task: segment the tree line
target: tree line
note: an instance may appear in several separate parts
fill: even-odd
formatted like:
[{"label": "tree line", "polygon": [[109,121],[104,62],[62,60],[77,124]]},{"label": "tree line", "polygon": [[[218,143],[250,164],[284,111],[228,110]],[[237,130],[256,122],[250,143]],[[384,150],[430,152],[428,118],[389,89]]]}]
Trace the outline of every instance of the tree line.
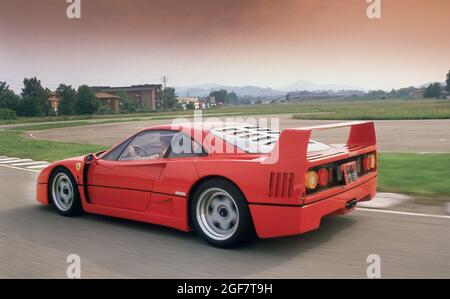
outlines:
[{"label": "tree line", "polygon": [[237,104],[239,103],[239,99],[238,95],[234,92],[228,92],[227,90],[223,89],[217,91],[213,91],[210,93],[210,97],[214,97],[216,102],[216,103],[231,104]]},{"label": "tree line", "polygon": [[[17,116],[31,117],[36,116],[48,116],[56,114],[52,108],[49,100],[51,92],[48,88],[44,88],[41,83],[35,76],[31,78],[25,78],[23,82],[24,86],[20,95],[16,95],[9,87],[6,82],[0,81],[0,119],[13,119]],[[87,114],[93,114],[98,112],[100,105],[95,93],[89,86],[83,85],[76,90],[71,85],[60,84],[56,91],[57,96],[61,99],[59,103],[58,110],[58,115]]]},{"label": "tree line", "polygon": [[[450,95],[450,70],[446,76],[446,80],[443,86],[440,82],[431,83],[427,86],[423,92],[423,98],[440,98],[444,96]],[[406,98],[410,97],[412,93],[422,91],[424,88],[419,88],[410,86],[412,87],[401,88],[399,89],[393,89],[389,92],[382,90],[372,90],[367,93],[367,97],[379,97],[402,98]]]},{"label": "tree line", "polygon": [[435,83],[430,84],[425,90],[424,95],[425,98],[438,98],[442,96],[443,94],[444,88],[448,93],[449,96],[450,94],[450,71],[449,71],[446,76],[446,82],[445,86],[441,86],[441,84],[437,82]]}]

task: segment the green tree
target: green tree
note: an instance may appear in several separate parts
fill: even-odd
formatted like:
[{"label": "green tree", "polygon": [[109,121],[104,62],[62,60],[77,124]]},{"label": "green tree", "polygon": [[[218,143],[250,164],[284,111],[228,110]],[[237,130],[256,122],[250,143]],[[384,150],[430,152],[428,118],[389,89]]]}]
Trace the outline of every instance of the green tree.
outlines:
[{"label": "green tree", "polygon": [[450,94],[450,69],[448,73],[447,74],[446,85],[446,89]]},{"label": "green tree", "polygon": [[424,95],[425,98],[439,98],[439,97],[441,94],[441,87],[440,83],[432,83],[434,84],[430,84],[426,89]]},{"label": "green tree", "polygon": [[210,96],[215,97],[216,104],[217,103],[221,102],[222,103],[227,104],[229,100],[228,95],[228,91],[224,89],[223,89],[216,91],[212,91],[210,94]]},{"label": "green tree", "polygon": [[15,111],[17,111],[20,99],[20,97],[15,94],[12,90],[10,90],[8,85],[4,82],[0,81],[0,108],[3,108]]},{"label": "green tree", "polygon": [[387,96],[387,93],[383,90],[369,90],[368,95],[367,93],[368,97],[379,98],[383,98]]},{"label": "green tree", "polygon": [[175,88],[169,87],[168,87],[164,89],[161,94],[161,100],[163,104],[166,109],[172,109],[176,106],[177,102],[177,98],[175,90]]},{"label": "green tree", "polygon": [[49,100],[49,95],[50,91],[42,87],[41,81],[34,77],[32,78],[25,78],[23,82],[24,86],[22,89],[22,98],[19,104],[18,111],[20,115],[29,116],[36,116],[49,115],[51,111]]},{"label": "green tree", "polygon": [[5,83],[7,82],[1,81],[0,82],[0,95],[5,91],[9,89],[9,86]]},{"label": "green tree", "polygon": [[234,104],[238,104],[239,100],[239,99],[238,95],[234,92],[232,92],[228,94],[227,98],[228,98],[227,102],[230,103]]},{"label": "green tree", "polygon": [[137,103],[130,99],[130,98],[126,92],[122,91],[121,91],[119,92],[118,92],[117,96],[119,96],[121,100],[121,111],[125,113],[132,113],[136,112],[137,108]]},{"label": "green tree", "polygon": [[193,102],[190,102],[186,104],[186,109],[189,110],[194,110],[195,108],[195,106]]},{"label": "green tree", "polygon": [[5,108],[0,108],[0,120],[12,120],[16,119],[16,115],[15,111]]},{"label": "green tree", "polygon": [[100,104],[98,100],[96,98],[96,94],[89,86],[83,85],[78,88],[78,92],[77,97],[75,104],[75,113],[80,114],[95,114],[99,108]]},{"label": "green tree", "polygon": [[216,103],[223,102],[221,103],[228,104],[237,104],[239,103],[239,99],[238,95],[234,92],[232,92],[228,93],[228,91],[224,89],[222,89],[217,91],[213,91],[210,93],[210,97],[215,97],[215,98]]},{"label": "green tree", "polygon": [[77,100],[77,91],[71,86],[63,84],[60,84],[56,91],[57,95],[61,98],[58,108],[58,113],[62,115],[67,115],[74,114],[75,112],[75,104]]}]

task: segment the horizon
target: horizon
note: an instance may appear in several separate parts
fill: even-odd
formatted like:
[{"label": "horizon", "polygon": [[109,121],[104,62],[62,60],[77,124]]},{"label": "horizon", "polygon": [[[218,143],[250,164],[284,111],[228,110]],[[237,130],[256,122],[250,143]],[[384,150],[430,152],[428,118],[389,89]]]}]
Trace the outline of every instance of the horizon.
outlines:
[{"label": "horizon", "polygon": [[67,2],[58,0],[27,1],[23,0],[0,0],[0,81],[6,81],[16,93],[21,91],[23,78],[36,76],[44,86],[54,91],[60,83],[76,86],[85,84],[90,86],[99,85],[119,86],[151,83],[160,84],[162,75],[170,77],[168,86],[185,87],[214,83],[227,86],[253,86],[278,90],[302,80],[319,85],[336,85],[359,87],[363,90],[388,90],[412,86],[420,86],[429,82],[443,82],[450,65],[450,18],[446,15],[450,8],[450,2],[442,0],[423,1],[411,0],[382,1],[381,19],[369,19],[366,14],[368,3],[364,0],[336,1],[288,0],[275,2],[271,0],[223,1],[192,0],[187,7],[181,0],[126,1],[114,0],[81,1],[81,19],[69,19],[66,14]]},{"label": "horizon", "polygon": [[[348,88],[339,88],[317,89],[297,89],[275,88],[268,86],[246,85],[228,85],[217,83],[204,83],[188,86],[173,86],[169,85],[167,86],[179,91],[181,90],[183,94],[190,91],[188,89],[198,89],[216,91],[221,89],[225,89],[229,92],[234,92],[233,88],[247,88],[269,89],[279,93],[301,92],[326,92],[355,91],[367,93],[371,91],[383,91],[387,93],[393,90],[379,89],[367,89],[362,87]],[[150,82],[148,83],[123,85],[87,85],[92,88],[101,87],[110,87],[114,88],[123,87],[147,85],[162,85],[162,83],[154,82]],[[445,82],[435,81],[437,82],[430,82],[418,85],[411,85],[393,89],[398,90],[404,88],[409,88],[424,89],[428,86],[434,83],[438,83],[445,87]],[[22,91],[23,83],[21,87],[17,85],[17,90],[6,81],[0,79],[0,81],[6,82],[6,84],[15,94],[20,95]],[[293,85],[300,82],[319,86],[326,85],[341,85],[339,84],[322,84],[304,80],[300,80],[287,86]],[[41,83],[43,88],[47,88],[54,93],[59,85],[52,89],[45,85],[40,78],[36,77]],[[77,85],[73,85],[66,82],[59,83],[71,86],[76,89],[85,84]],[[32,76],[27,78],[28,79],[36,76]]]}]

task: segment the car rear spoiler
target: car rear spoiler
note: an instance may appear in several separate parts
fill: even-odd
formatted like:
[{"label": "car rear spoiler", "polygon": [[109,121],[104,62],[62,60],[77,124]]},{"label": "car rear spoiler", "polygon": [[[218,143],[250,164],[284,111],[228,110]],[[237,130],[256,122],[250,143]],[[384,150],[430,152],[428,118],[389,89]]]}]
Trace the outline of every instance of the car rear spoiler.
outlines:
[{"label": "car rear spoiler", "polygon": [[296,165],[297,168],[299,163],[291,163],[296,161],[306,162],[307,158],[309,144],[311,135],[313,131],[321,131],[346,127],[350,127],[350,132],[346,144],[347,147],[357,146],[372,146],[376,145],[376,140],[375,127],[372,121],[368,122],[356,121],[354,122],[349,122],[297,128],[292,128],[283,130],[274,148],[264,163],[275,164],[283,164],[283,166]]}]

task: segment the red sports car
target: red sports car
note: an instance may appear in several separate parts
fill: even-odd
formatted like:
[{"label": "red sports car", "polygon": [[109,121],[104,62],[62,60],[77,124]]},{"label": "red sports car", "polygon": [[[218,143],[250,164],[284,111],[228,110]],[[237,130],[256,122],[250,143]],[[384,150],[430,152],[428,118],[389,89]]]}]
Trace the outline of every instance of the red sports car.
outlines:
[{"label": "red sports car", "polygon": [[[261,238],[268,238],[300,234],[318,228],[322,217],[329,215],[341,215],[353,210],[358,201],[367,201],[375,197],[377,181],[377,151],[375,130],[373,122],[352,122],[343,124],[287,129],[280,132],[256,126],[244,124],[213,125],[208,127],[195,124],[164,125],[148,128],[132,136],[108,151],[69,159],[54,163],[42,171],[37,180],[37,200],[44,205],[51,205],[63,216],[74,216],[83,212],[99,214],[168,226],[187,232],[193,229],[213,245],[221,247],[231,247],[249,239],[254,234]],[[346,144],[325,144],[310,140],[312,131],[337,128],[350,127],[349,136]]]}]

